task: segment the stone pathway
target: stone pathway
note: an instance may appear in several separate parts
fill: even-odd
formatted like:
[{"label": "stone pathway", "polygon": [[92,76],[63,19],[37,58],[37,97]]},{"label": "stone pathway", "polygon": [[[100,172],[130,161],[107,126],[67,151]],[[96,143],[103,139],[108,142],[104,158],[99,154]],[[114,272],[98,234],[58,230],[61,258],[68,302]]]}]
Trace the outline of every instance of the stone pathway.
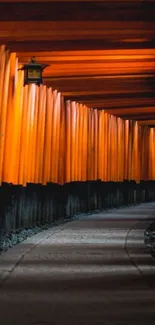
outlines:
[{"label": "stone pathway", "polygon": [[10,325],[14,322],[17,325],[49,324],[54,325],[109,325],[113,324],[150,325],[155,325],[155,261],[149,254],[143,243],[143,236],[144,230],[155,216],[155,202],[121,209],[110,210],[104,213],[90,215],[71,222],[40,233],[28,239],[0,256],[0,325]]}]

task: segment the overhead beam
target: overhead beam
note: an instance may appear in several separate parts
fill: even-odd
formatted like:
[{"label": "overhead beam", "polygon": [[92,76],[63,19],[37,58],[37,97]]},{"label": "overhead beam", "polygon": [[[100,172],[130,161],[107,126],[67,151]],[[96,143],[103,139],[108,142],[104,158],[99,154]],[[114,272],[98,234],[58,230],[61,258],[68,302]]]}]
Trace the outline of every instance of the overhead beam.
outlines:
[{"label": "overhead beam", "polygon": [[4,22],[0,21],[0,40],[12,42],[33,41],[66,41],[99,40],[102,42],[103,40],[108,42],[111,41],[118,41],[129,40],[129,43],[134,43],[134,39],[140,43],[146,42],[150,40],[155,39],[155,28],[146,24],[145,27],[141,28],[136,23],[131,30],[131,24],[129,24],[128,29],[125,25],[124,27],[117,23],[107,26],[106,22],[96,22],[95,24],[96,28],[93,27],[91,22],[50,22],[40,22],[38,25],[38,22],[8,22],[10,21]]},{"label": "overhead beam", "polygon": [[[97,102],[84,101],[83,99],[79,100],[76,100],[75,98],[70,100],[75,101],[85,104],[89,107],[90,107],[98,109],[102,109],[108,111],[112,109],[116,111],[122,107],[122,111],[123,113],[123,109],[133,108],[137,108],[137,107],[134,102],[132,105],[128,105],[126,102],[123,106],[123,103],[121,102],[115,106],[115,104],[114,102],[96,101]],[[145,104],[144,108],[148,106],[149,104],[150,103],[146,103],[146,106]],[[132,114],[128,114],[127,117],[128,119],[130,115],[131,117],[132,115]],[[139,104],[139,107],[143,108],[142,106],[142,102],[140,106]],[[126,116],[126,115],[121,114],[121,117]],[[154,106],[155,104],[155,100],[154,103],[152,106]],[[115,115],[115,112],[113,112],[113,115]],[[138,117],[139,117],[141,113],[139,113]],[[136,120],[136,115],[135,118]]]},{"label": "overhead beam", "polygon": [[153,75],[145,74],[121,75],[117,74],[109,76],[108,75],[82,76],[69,76],[59,77],[61,76],[55,77],[47,77],[44,72],[44,81],[46,84],[50,84],[55,86],[60,87],[65,91],[77,91],[84,90],[82,91],[89,90],[98,90],[102,89],[104,93],[105,90],[110,91],[115,89],[121,91],[126,89],[128,91],[131,87],[134,91],[141,92],[141,89],[146,89],[145,92],[149,91],[154,91],[155,85],[155,79]]},{"label": "overhead beam", "polygon": [[143,122],[147,121],[151,121],[155,119],[155,114],[149,114],[151,115],[147,114],[143,114],[145,115],[140,114],[138,115],[133,115],[135,116],[131,115],[125,115],[120,118],[126,119],[130,119],[138,121],[145,121]]},{"label": "overhead beam", "polygon": [[135,41],[134,43],[131,39],[131,42],[123,42],[120,40],[111,41],[105,38],[103,42],[101,42],[101,40],[96,37],[97,38],[92,40],[88,39],[84,40],[70,40],[64,41],[60,40],[50,41],[40,40],[42,41],[34,40],[33,41],[27,40],[14,40],[14,41],[8,38],[7,39],[3,36],[4,37],[0,37],[0,42],[2,43],[0,44],[5,43],[11,51],[20,52],[30,51],[34,52],[41,51],[52,51],[50,52],[59,51],[78,51],[85,50],[83,51],[98,50],[110,50],[121,49],[125,50],[130,49],[151,49],[155,48],[155,38],[146,40],[142,40],[141,42]]},{"label": "overhead beam", "polygon": [[113,115],[116,115],[121,117],[122,116],[132,116],[132,117],[140,115],[147,116],[151,114],[155,114],[155,107],[140,107],[142,106],[138,107],[138,108],[136,107],[120,109],[112,109],[108,110],[108,114],[109,113]]},{"label": "overhead beam", "polygon": [[116,74],[121,74],[123,75],[131,73],[132,74],[144,73],[148,74],[152,74],[154,70],[153,67],[153,62],[152,64],[142,65],[135,64],[135,66],[128,65],[123,67],[120,65],[115,67],[111,65],[111,67],[109,64],[109,69],[104,65],[101,66],[96,64],[93,70],[93,67],[86,65],[82,65],[81,69],[76,66],[64,67],[61,65],[58,66],[54,65],[51,67],[47,68],[44,74],[44,76],[49,77],[53,76],[54,79],[54,77],[73,76],[84,76],[82,75],[88,76],[103,75],[103,74],[111,76],[115,73]]},{"label": "overhead beam", "polygon": [[[108,3],[106,2],[111,3],[120,3],[121,5],[122,1],[124,3],[132,3],[133,1],[133,0],[96,0],[99,2]],[[5,3],[12,3],[16,2],[17,3],[22,3],[23,1],[23,0],[0,0],[0,3],[4,3],[4,2],[5,1]],[[24,2],[27,3],[39,3],[44,1],[42,0],[24,0]],[[60,2],[66,2],[66,0],[46,0],[46,2],[57,2],[55,1]],[[67,2],[72,2],[70,3],[79,2],[83,2],[83,0],[67,0]],[[138,5],[139,4],[141,5],[142,0],[134,0],[134,1],[134,3]],[[94,2],[94,0],[84,0],[84,2]],[[154,0],[149,0],[148,3],[154,3]]]},{"label": "overhead beam", "polygon": [[139,75],[125,75],[123,78],[121,75],[105,76],[84,76],[55,78],[51,77],[47,78],[44,73],[44,77],[43,79],[45,84],[50,87],[58,89],[62,92],[64,96],[69,97],[73,96],[77,98],[81,96],[87,96],[102,95],[106,95],[117,94],[121,96],[121,94],[130,94],[131,96],[134,94],[145,94],[154,96],[154,92],[155,84],[153,76]]},{"label": "overhead beam", "polygon": [[155,125],[155,117],[154,115],[154,119],[151,120],[139,121],[138,122],[139,125]]},{"label": "overhead beam", "polygon": [[[13,3],[13,1],[8,4],[6,1],[0,2],[0,20],[14,20],[18,21],[20,19],[25,20],[50,20],[54,21],[59,20],[78,21],[83,20],[85,21],[90,19],[93,21],[105,20],[106,21],[119,21],[124,23],[128,19],[130,22],[135,20],[140,21],[154,21],[154,2],[147,0],[147,5],[145,1],[141,1],[140,6],[138,5],[136,1],[104,1],[73,1],[62,1],[61,3],[58,1],[31,1],[31,5],[30,10],[28,10],[26,1],[20,2],[15,0]],[[124,14],[128,12],[127,19],[124,19]]]},{"label": "overhead beam", "polygon": [[[102,100],[115,101],[115,103],[122,101],[122,105],[124,105],[124,101],[129,101],[127,102],[132,104],[136,102],[137,102],[137,105],[141,105],[140,101],[143,101],[143,104],[145,104],[145,102],[149,102],[154,104],[155,98],[155,94],[153,91],[149,93],[148,92],[144,93],[137,93],[139,92],[133,93],[132,98],[128,93],[120,94],[113,94],[113,95],[109,97],[109,94],[102,95],[104,94],[98,95],[99,94],[95,95],[97,96],[93,95],[94,100]],[[89,96],[82,96],[84,100],[92,101],[91,97]],[[73,95],[72,97],[74,97]]]},{"label": "overhead beam", "polygon": [[140,99],[135,100],[135,99],[131,101],[130,99],[123,100],[120,98],[119,100],[111,99],[110,98],[106,100],[107,99],[89,100],[84,100],[82,96],[81,98],[75,99],[77,98],[67,98],[65,99],[70,99],[74,101],[78,101],[87,105],[87,106],[101,109],[101,108],[106,110],[111,109],[115,110],[120,109],[136,108],[141,107],[141,108],[150,106],[155,107],[155,98],[154,100],[144,99],[138,100]]},{"label": "overhead beam", "polygon": [[123,59],[130,57],[130,58],[135,57],[133,58],[142,57],[146,57],[144,58],[151,57],[155,57],[155,48],[147,49],[136,48],[124,49],[118,49],[116,48],[111,50],[107,49],[99,50],[101,49],[95,50],[89,50],[89,52],[86,50],[75,50],[67,51],[69,50],[51,52],[50,50],[48,51],[33,51],[30,47],[26,52],[22,51],[17,52],[17,56],[22,59],[27,59],[27,57],[34,55],[38,58],[41,57],[45,58],[49,57],[52,59],[61,59],[62,57],[67,59],[68,57],[73,59],[74,61],[75,57],[91,57],[100,58],[100,57],[104,58],[108,57],[108,59],[113,59],[114,57],[118,59],[121,58],[125,58]]},{"label": "overhead beam", "polygon": [[[117,20],[111,21],[96,20],[94,25],[92,23],[92,19],[90,15],[90,20],[86,21],[87,20],[81,20],[77,22],[74,19],[73,21],[65,20],[55,21],[50,19],[45,21],[40,19],[39,23],[33,19],[31,20],[29,15],[29,19],[25,21],[14,19],[16,20],[8,19],[7,21],[3,21],[3,19],[0,19],[0,27],[5,31],[12,30],[18,32],[16,33],[21,33],[22,31],[16,31],[17,27],[21,27],[23,31],[39,31],[43,30],[48,32],[52,27],[51,33],[56,31],[60,33],[60,30],[63,35],[66,31],[71,32],[76,35],[78,30],[82,32],[82,28],[86,30],[83,30],[84,35],[89,34],[91,35],[91,31],[95,36],[95,34],[102,35],[106,35],[110,32],[109,36],[113,34],[118,36],[123,33],[122,28],[123,23],[124,31],[128,33],[122,39],[126,39],[128,34],[133,33],[133,35],[144,32],[151,31],[151,34],[154,35],[155,22],[147,21],[133,21],[131,27],[131,22],[126,20],[122,22]],[[19,18],[19,12],[18,15]],[[15,25],[16,22],[16,27]]]},{"label": "overhead beam", "polygon": [[[112,95],[119,94],[120,96],[120,91],[119,89],[115,89],[91,90],[82,90],[82,89],[78,91],[73,91],[69,92],[61,90],[62,95],[69,98],[71,97],[75,97],[77,98],[83,96],[87,96],[90,100],[93,96],[94,99],[96,96],[99,96],[100,99],[102,97],[100,96],[109,95],[107,96]],[[137,94],[137,89],[128,89],[128,92],[125,88],[125,90],[122,89],[121,91],[121,95],[120,97],[125,94],[129,96],[129,94],[134,95],[132,94]],[[142,88],[138,90],[138,91],[143,94],[143,92],[147,89],[143,88]],[[151,90],[148,90],[148,92],[152,93]],[[51,82],[51,86],[52,88],[52,84]],[[62,87],[57,87],[60,88]],[[54,84],[53,85],[54,87]],[[71,85],[70,86],[71,88]]]},{"label": "overhead beam", "polygon": [[[111,4],[116,4],[118,3],[120,5],[124,3],[128,4],[126,5],[133,3],[133,0],[97,0],[97,2]],[[66,0],[45,0],[47,1],[39,0],[24,0],[25,3],[40,3],[44,2],[48,3],[61,2],[66,2]],[[23,3],[23,0],[0,0],[0,3]],[[71,3],[82,2],[93,2],[96,0],[67,0],[67,2]],[[142,0],[134,0],[134,4],[136,5],[140,5],[142,4]],[[146,4],[149,3],[149,4],[154,3],[154,0],[148,0]]]}]

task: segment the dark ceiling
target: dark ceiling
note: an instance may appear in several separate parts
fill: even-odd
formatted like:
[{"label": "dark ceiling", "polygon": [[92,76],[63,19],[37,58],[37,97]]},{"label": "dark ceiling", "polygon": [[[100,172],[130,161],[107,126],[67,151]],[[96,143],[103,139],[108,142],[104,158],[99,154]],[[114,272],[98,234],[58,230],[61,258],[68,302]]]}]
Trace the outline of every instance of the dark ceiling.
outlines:
[{"label": "dark ceiling", "polygon": [[44,72],[44,83],[62,92],[65,97],[85,104],[94,108],[104,109],[111,113],[124,118],[137,119],[142,123],[154,125],[155,121],[155,20],[155,1],[126,0],[120,1],[115,0],[91,1],[48,1],[28,0],[23,2],[19,0],[13,1],[6,0],[5,2],[0,1],[0,43],[5,43],[13,51],[17,52],[20,62],[27,62],[33,54],[39,62],[51,64]]}]

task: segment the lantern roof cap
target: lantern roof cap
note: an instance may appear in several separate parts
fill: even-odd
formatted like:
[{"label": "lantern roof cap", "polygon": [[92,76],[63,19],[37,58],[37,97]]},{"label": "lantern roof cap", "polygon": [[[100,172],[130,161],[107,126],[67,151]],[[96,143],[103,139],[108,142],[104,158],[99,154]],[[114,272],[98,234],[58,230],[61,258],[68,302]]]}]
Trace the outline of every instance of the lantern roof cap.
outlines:
[{"label": "lantern roof cap", "polygon": [[50,65],[38,63],[35,58],[36,57],[32,57],[30,61],[29,62],[29,63],[24,64],[20,70],[26,70],[31,68],[34,69],[34,68],[36,69],[40,69],[42,70],[49,66]]}]

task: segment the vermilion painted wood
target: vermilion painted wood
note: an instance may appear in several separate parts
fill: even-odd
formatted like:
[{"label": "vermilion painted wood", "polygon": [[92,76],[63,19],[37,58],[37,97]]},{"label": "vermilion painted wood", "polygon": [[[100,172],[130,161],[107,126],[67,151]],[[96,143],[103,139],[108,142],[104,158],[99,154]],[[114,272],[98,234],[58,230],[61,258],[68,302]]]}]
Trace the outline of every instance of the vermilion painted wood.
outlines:
[{"label": "vermilion painted wood", "polygon": [[[124,179],[134,179],[138,181],[141,179],[155,179],[154,165],[155,159],[155,150],[154,146],[155,134],[154,129],[149,128],[144,124],[151,125],[155,121],[126,121],[113,115],[109,115],[105,110],[99,110],[88,107],[80,103],[69,101],[65,102],[64,97],[57,91],[42,85],[38,87],[34,84],[23,87],[23,72],[18,70],[17,59],[15,54],[11,54],[1,46],[0,57],[1,71],[0,76],[0,80],[2,87],[0,94],[1,102],[1,111],[0,128],[1,132],[0,143],[1,148],[0,157],[0,181],[9,183],[26,185],[27,182],[47,184],[47,182],[52,182],[62,184],[65,182],[78,181],[95,180],[100,179],[104,181],[121,181]],[[153,114],[153,108],[150,106],[150,113]],[[127,102],[132,104],[132,98]],[[104,98],[99,100],[104,103]],[[136,108],[136,115],[139,108]],[[124,111],[129,112],[129,108]],[[112,112],[116,113],[113,108]]]}]

